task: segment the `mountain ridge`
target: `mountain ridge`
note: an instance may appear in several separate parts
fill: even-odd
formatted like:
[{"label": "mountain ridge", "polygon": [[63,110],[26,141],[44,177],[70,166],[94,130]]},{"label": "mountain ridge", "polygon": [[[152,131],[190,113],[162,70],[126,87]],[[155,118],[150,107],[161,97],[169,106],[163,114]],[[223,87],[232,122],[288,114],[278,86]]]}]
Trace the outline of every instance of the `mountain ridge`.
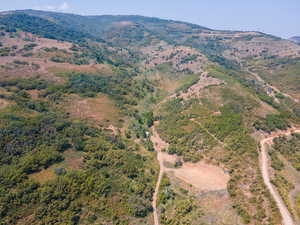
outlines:
[{"label": "mountain ridge", "polygon": [[294,36],[288,39],[290,40],[299,44],[300,44],[300,36]]},{"label": "mountain ridge", "polygon": [[260,34],[262,34],[279,38],[281,38],[274,35],[269,34],[258,31],[254,31],[228,30],[215,29],[209,28],[205,26],[194,23],[183,21],[171,19],[162,19],[158,17],[152,17],[140,15],[117,15],[119,14],[113,15],[106,14],[100,15],[82,15],[74,13],[57,12],[51,11],[38,10],[30,9],[26,9],[22,10],[16,10],[4,11],[0,12],[0,16],[2,14],[6,14],[22,13],[31,15],[35,16],[56,15],[66,15],[79,17],[86,18],[96,19],[107,18],[111,18],[115,20],[116,21],[125,20],[127,19],[132,20],[136,19],[141,20],[145,19],[146,20],[163,21],[168,22],[185,24],[189,25],[205,30],[211,31],[228,32],[234,32],[232,33],[239,32],[243,32],[247,33],[250,32],[254,32]]},{"label": "mountain ridge", "polygon": [[[223,59],[238,61],[238,57],[242,57],[241,52],[243,52],[243,57],[252,56],[269,56],[285,54],[296,54],[296,50],[292,51],[290,50],[276,49],[276,44],[280,41],[285,44],[287,48],[292,49],[291,44],[280,38],[259,32],[224,31],[214,30],[190,23],[181,22],[170,20],[164,20],[157,18],[153,18],[137,16],[81,16],[73,14],[68,14],[52,12],[29,10],[12,11],[2,16],[2,20],[7,19],[12,16],[17,17],[23,15],[32,16],[32,18],[41,18],[52,24],[71,31],[78,31],[78,32],[120,47],[141,46],[149,44],[154,41],[162,40],[172,45],[184,45],[198,49],[215,61],[222,63]],[[247,50],[246,52],[236,44],[240,42],[242,45],[249,44],[249,48],[253,48],[252,52]],[[267,42],[274,42],[274,46],[266,46]],[[238,49],[239,56],[237,56],[234,49]],[[260,48],[257,42],[261,42],[262,47]],[[12,21],[23,21],[16,18]]]}]

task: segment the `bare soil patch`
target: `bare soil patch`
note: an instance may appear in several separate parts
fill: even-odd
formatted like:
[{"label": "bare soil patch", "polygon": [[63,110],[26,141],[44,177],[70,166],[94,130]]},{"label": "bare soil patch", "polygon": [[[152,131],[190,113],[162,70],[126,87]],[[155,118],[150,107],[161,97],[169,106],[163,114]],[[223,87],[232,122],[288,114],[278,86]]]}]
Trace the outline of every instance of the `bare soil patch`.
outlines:
[{"label": "bare soil patch", "polygon": [[192,185],[202,191],[211,191],[222,190],[227,189],[227,184],[230,178],[230,176],[224,172],[222,168],[206,163],[202,161],[197,163],[183,163],[182,167],[178,168],[167,168],[163,165],[168,164],[174,164],[178,157],[174,155],[170,155],[162,151],[168,148],[168,143],[167,143],[161,139],[157,132],[153,128],[153,135],[151,139],[157,152],[160,163],[164,167],[163,170],[171,173],[181,180],[187,183]]},{"label": "bare soil patch", "polygon": [[[190,87],[187,91],[183,92],[180,93],[179,97],[184,99],[186,100],[193,97],[194,98],[198,98],[202,97],[202,90],[208,87],[212,86],[216,86],[224,84],[224,81],[222,81],[216,78],[209,76],[207,72],[205,72],[201,74],[201,75],[198,82]],[[171,97],[175,97],[177,95],[175,94]]]},{"label": "bare soil patch", "polygon": [[223,190],[227,188],[227,184],[230,178],[230,176],[224,172],[221,168],[213,165],[208,164],[204,162],[200,162],[195,164],[191,163],[184,163],[182,167],[181,168],[173,169],[165,169],[168,171],[174,173],[175,176],[189,184],[190,184],[202,191],[210,191]]},{"label": "bare soil patch", "polygon": [[33,99],[39,99],[39,94],[42,92],[39,90],[28,90],[27,92],[31,97]]},{"label": "bare soil patch", "polygon": [[120,27],[132,26],[135,24],[133,22],[129,21],[122,21],[114,23],[115,26]]},{"label": "bare soil patch", "polygon": [[54,172],[54,168],[56,167],[53,166],[39,172],[31,174],[29,177],[36,181],[37,181],[42,184],[46,183],[48,181],[53,180],[57,177],[56,176]]},{"label": "bare soil patch", "polygon": [[107,64],[102,64],[82,65],[77,65],[65,63],[61,63],[59,64],[55,63],[51,62],[53,63],[48,64],[47,70],[55,74],[63,74],[67,72],[69,73],[72,72],[77,72],[93,74],[109,75],[113,75],[115,73],[111,70],[113,69]]},{"label": "bare soil patch", "polygon": [[4,109],[6,107],[10,104],[7,100],[4,99],[0,99],[0,109]]}]

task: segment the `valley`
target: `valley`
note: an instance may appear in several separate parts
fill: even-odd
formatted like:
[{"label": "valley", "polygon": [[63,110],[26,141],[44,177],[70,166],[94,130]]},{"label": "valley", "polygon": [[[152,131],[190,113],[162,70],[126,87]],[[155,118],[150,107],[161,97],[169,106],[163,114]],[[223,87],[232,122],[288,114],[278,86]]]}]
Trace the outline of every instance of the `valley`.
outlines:
[{"label": "valley", "polygon": [[184,22],[139,16],[87,16],[34,10],[0,11],[0,225],[16,224],[33,225],[81,224],[86,225],[292,225],[300,223],[300,141],[298,128],[300,123],[299,85],[300,45],[287,40],[259,32],[251,32],[216,30]]}]

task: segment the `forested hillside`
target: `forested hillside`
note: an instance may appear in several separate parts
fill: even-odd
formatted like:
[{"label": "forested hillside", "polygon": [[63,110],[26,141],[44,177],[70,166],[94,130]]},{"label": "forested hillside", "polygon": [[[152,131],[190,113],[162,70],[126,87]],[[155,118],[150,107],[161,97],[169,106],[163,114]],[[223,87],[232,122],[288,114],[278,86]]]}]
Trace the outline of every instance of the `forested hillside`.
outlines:
[{"label": "forested hillside", "polygon": [[[171,225],[196,224],[279,225],[283,222],[278,207],[264,181],[260,165],[260,142],[271,135],[299,126],[300,120],[299,68],[300,56],[300,46],[289,41],[258,32],[224,31],[214,30],[190,23],[137,16],[87,16],[30,10],[0,12],[0,224],[80,224],[129,225],[154,224],[154,215],[158,216],[160,224]],[[271,179],[296,222],[300,219],[298,179],[300,179],[298,146],[299,135],[295,134],[291,137],[277,137],[269,152],[271,167]]]}]

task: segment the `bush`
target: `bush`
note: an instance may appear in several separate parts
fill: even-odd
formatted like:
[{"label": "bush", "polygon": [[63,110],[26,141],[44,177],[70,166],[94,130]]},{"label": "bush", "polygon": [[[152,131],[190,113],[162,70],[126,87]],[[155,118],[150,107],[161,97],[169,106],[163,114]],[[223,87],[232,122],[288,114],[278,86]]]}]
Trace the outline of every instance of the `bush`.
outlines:
[{"label": "bush", "polygon": [[272,114],[268,114],[265,119],[262,119],[258,120],[254,123],[254,127],[258,130],[262,130],[267,132],[271,132],[276,130],[277,129],[281,130],[285,130],[290,126],[289,123],[286,118],[282,114],[278,115]]},{"label": "bush", "polygon": [[56,175],[59,176],[65,175],[67,172],[65,168],[55,168],[55,170],[54,170]]}]

